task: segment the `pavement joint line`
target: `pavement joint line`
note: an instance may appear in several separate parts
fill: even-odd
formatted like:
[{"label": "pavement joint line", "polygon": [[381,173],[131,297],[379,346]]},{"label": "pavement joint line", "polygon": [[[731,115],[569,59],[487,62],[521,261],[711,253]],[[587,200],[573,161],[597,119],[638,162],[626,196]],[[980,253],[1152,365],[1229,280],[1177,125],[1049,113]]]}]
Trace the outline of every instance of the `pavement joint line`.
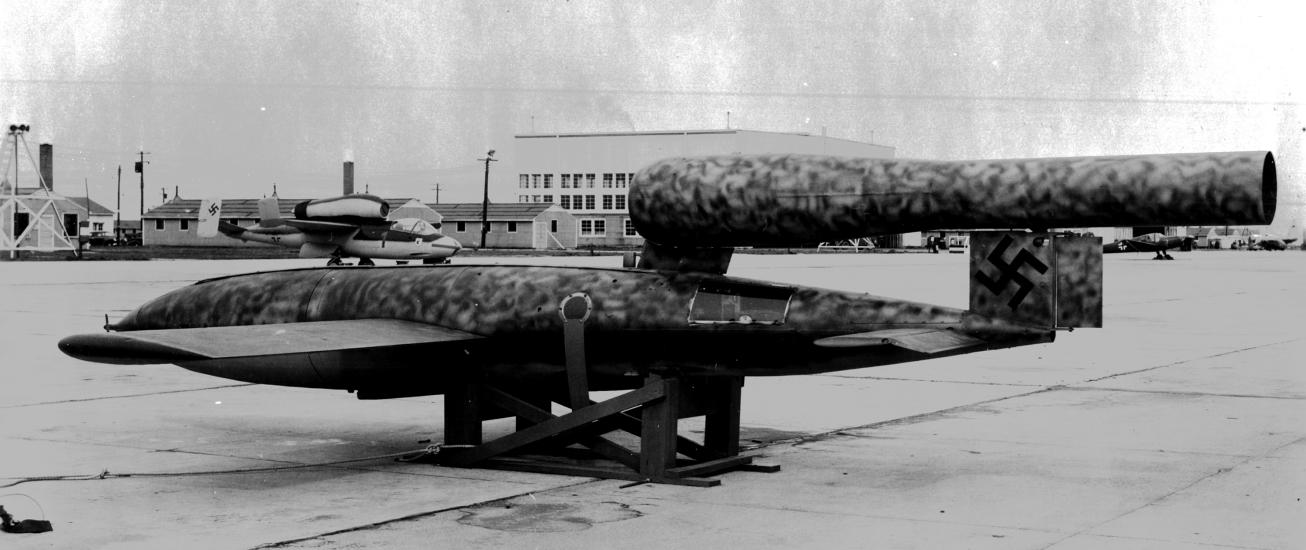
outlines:
[{"label": "pavement joint line", "polygon": [[858,376],[834,374],[823,374],[818,376],[832,378],[863,380],[892,381],[906,381],[936,383],[946,383],[999,386],[1008,387],[1045,387],[1044,385],[1036,384],[1027,384],[958,380],[951,380],[899,377],[867,376]]},{"label": "pavement joint line", "polygon": [[[416,471],[400,471],[373,466],[361,465],[354,465],[355,462],[363,462],[374,459],[381,460],[390,456],[389,454],[372,457],[361,457],[353,459],[342,459],[349,462],[334,461],[318,464],[272,458],[254,457],[197,451],[192,451],[175,448],[173,449],[158,449],[150,452],[164,452],[236,459],[267,461],[285,464],[289,466],[301,466],[305,469],[315,468],[348,470],[427,477],[435,477],[453,479],[469,479],[479,481],[495,481],[507,483],[524,484],[528,483],[457,475],[448,475],[440,473],[436,470],[429,474]],[[460,472],[480,470],[465,468],[453,468]],[[418,449],[404,452],[418,453]]]},{"label": "pavement joint line", "polygon": [[1306,396],[1283,396],[1206,392],[1139,389],[1068,385],[1064,389],[1076,391],[1103,391],[1165,395],[1204,397],[1250,398],[1257,399],[1306,400]]},{"label": "pavement joint line", "polygon": [[[837,510],[816,510],[778,506],[768,506],[756,504],[747,504],[736,502],[720,502],[712,501],[711,505],[753,510],[766,510],[818,515],[835,515],[847,517],[883,519],[908,522],[996,529],[1034,533],[1063,534],[1064,531],[1023,526],[1000,525],[918,517],[911,517],[877,514],[866,514]],[[653,501],[682,503],[682,501],[669,496],[645,496],[644,499]]]},{"label": "pavement joint line", "polygon": [[1280,341],[1246,347],[1214,354],[1171,362],[1166,364],[1113,374],[1084,381],[1084,383],[1091,383],[1118,377],[1131,375],[1206,359],[1210,359],[1257,349],[1262,348],[1297,342],[1306,339],[1306,336]]},{"label": "pavement joint line", "polygon": [[[174,453],[242,460],[269,462],[283,466],[239,468],[219,471],[172,472],[127,472],[114,474],[111,479],[116,479],[174,476],[225,475],[262,472],[271,469],[334,469],[452,479],[468,479],[478,481],[495,481],[514,484],[526,484],[530,482],[501,480],[460,475],[452,475],[383,469],[372,466],[355,466],[349,464],[374,460],[381,460],[391,455],[384,455],[346,459],[321,463],[311,463],[282,459],[246,456],[185,450],[177,448],[167,449],[150,449],[116,444],[29,437],[14,437],[19,440],[87,445],[140,451],[151,453]],[[52,476],[0,476],[0,480],[17,480],[53,477],[71,478],[76,477],[92,477],[98,474],[67,474]],[[414,449],[403,453],[416,453],[421,451]],[[472,469],[457,469],[461,471],[472,471]],[[103,472],[114,473],[103,468]]]},{"label": "pavement joint line", "polygon": [[[1225,544],[1198,542],[1182,541],[1171,539],[1163,539],[1117,535],[1095,534],[1090,534],[1086,536],[1098,537],[1123,541],[1140,541],[1158,543],[1176,543],[1188,546],[1194,546],[1214,548],[1223,548],[1241,550],[1272,550],[1266,547],[1252,546],[1230,545]],[[1044,548],[1050,549],[1063,542],[1068,539],[1061,539]],[[1079,533],[1070,538],[1081,536]]]},{"label": "pavement joint line", "polygon": [[766,442],[747,447],[743,450],[756,450],[779,445],[798,444],[825,439],[829,437],[850,435],[841,432],[856,430],[865,430],[897,425],[913,423],[926,420],[932,417],[999,402],[1064,389],[1063,385],[1056,385],[1039,388],[1038,390],[994,398],[937,410],[862,425],[842,427],[822,432]]},{"label": "pavement joint line", "polygon": [[1214,471],[1198,478],[1171,491],[1133,508],[1057,541],[1051,544],[1049,548],[1076,536],[1085,535],[1091,535],[1090,531],[1101,527],[1147,508],[1151,507],[1206,481],[1224,475],[1257,459],[1274,458],[1270,455],[1278,452],[1287,447],[1306,440],[1306,436],[1278,446],[1263,453],[1252,455],[1242,455],[1242,459],[1235,461],[1230,465],[1217,467]]},{"label": "pavement joint line", "polygon": [[250,548],[256,550],[276,548],[283,548],[291,544],[348,533],[375,529],[389,524],[415,520],[461,509],[485,505],[549,491],[567,489],[606,480],[589,478],[578,482],[524,492],[497,498],[465,504],[451,506],[435,510],[416,513],[370,523],[304,537],[263,544]]},{"label": "pavement joint line", "polygon": [[137,285],[161,284],[166,283],[175,283],[192,284],[196,281],[193,279],[186,279],[182,280],[166,280],[132,281],[119,280],[103,281],[71,282],[48,282],[10,283],[5,285],[11,287],[56,286],[78,286],[76,287],[107,285],[120,285],[126,282],[130,282]]},{"label": "pavement joint line", "polygon": [[63,404],[125,398],[140,397],[201,391],[230,388],[253,386],[258,384],[248,383],[242,383],[240,384],[231,384],[199,388],[184,389],[121,395],[64,400],[0,406],[0,409],[17,408]]}]

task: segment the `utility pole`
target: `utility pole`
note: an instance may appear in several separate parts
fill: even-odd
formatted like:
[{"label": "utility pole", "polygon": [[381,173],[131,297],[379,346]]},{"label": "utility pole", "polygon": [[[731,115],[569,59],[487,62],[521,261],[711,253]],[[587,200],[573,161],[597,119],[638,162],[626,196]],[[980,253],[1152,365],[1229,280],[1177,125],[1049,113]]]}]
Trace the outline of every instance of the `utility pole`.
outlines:
[{"label": "utility pole", "polygon": [[440,203],[439,195],[440,193],[441,187],[439,183],[435,183],[433,187],[435,192],[435,203],[438,204]]},{"label": "utility pole", "polygon": [[120,163],[117,170],[117,200],[115,226],[115,234],[114,238],[116,243],[123,238],[123,233],[121,223],[121,198],[122,200],[121,190],[122,178],[121,180],[122,171],[122,167]]},{"label": "utility pole", "polygon": [[19,160],[18,142],[23,133],[29,131],[30,127],[26,124],[20,125],[11,125],[9,127],[9,135],[13,138],[14,150],[13,162],[14,172],[14,179],[12,183],[13,194],[18,196],[19,164]]},{"label": "utility pole", "polygon": [[135,164],[135,171],[140,174],[140,216],[143,225],[144,200],[145,198],[144,173],[144,166],[148,163],[144,159],[144,155],[151,154],[142,150],[138,153],[140,159]]},{"label": "utility pole", "polygon": [[482,214],[481,221],[481,240],[480,249],[486,248],[486,237],[489,230],[488,223],[488,174],[490,162],[498,160],[493,158],[495,151],[492,149],[488,151],[486,158],[476,160],[485,162]]}]

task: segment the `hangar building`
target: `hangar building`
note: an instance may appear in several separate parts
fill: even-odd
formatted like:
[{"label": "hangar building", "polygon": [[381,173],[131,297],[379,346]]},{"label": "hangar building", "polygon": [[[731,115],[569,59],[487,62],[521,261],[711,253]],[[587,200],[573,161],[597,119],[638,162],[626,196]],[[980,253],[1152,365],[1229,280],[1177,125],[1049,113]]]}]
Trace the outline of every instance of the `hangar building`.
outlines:
[{"label": "hangar building", "polygon": [[518,173],[516,194],[518,203],[554,204],[576,217],[578,246],[641,246],[643,241],[631,224],[627,201],[629,183],[638,170],[658,160],[671,157],[725,154],[761,154],[770,153],[823,154],[875,158],[894,158],[894,148],[842,139],[799,133],[782,133],[732,129],[704,130],[595,133],[525,134],[515,136],[515,163]]}]

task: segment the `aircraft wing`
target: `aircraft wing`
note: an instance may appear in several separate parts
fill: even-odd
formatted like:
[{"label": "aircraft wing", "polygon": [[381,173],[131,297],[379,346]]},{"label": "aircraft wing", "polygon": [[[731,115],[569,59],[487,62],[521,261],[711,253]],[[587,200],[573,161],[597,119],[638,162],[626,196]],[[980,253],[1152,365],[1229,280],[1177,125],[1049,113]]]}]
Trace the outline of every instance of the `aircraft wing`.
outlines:
[{"label": "aircraft wing", "polygon": [[65,353],[85,360],[118,364],[154,364],[248,357],[297,355],[355,350],[373,350],[402,346],[465,343],[483,338],[474,334],[427,324],[393,319],[348,320],[198,328],[129,331],[78,335],[63,339],[58,345]]},{"label": "aircraft wing", "polygon": [[344,223],[312,220],[290,219],[283,219],[282,222],[286,225],[297,228],[307,233],[345,233],[359,229],[358,225]]},{"label": "aircraft wing", "polygon": [[954,330],[939,328],[906,328],[902,329],[888,329],[830,337],[816,340],[815,345],[825,347],[858,347],[878,345],[892,345],[921,353],[932,354],[970,347],[986,345],[985,341]]}]

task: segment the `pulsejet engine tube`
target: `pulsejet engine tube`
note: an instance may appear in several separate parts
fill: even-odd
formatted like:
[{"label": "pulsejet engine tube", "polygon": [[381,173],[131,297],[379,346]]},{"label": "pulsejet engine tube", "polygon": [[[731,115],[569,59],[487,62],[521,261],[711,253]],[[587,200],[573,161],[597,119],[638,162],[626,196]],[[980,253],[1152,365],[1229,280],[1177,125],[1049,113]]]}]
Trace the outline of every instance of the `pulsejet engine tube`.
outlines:
[{"label": "pulsejet engine tube", "polygon": [[1160,225],[1268,225],[1274,216],[1277,187],[1274,158],[1268,151],[1243,152],[967,161],[931,161],[851,158],[808,155],[745,155],[666,159],[638,172],[629,195],[631,219],[640,234],[654,243],[682,247],[781,246],[931,229],[1073,228],[1080,227]]}]

